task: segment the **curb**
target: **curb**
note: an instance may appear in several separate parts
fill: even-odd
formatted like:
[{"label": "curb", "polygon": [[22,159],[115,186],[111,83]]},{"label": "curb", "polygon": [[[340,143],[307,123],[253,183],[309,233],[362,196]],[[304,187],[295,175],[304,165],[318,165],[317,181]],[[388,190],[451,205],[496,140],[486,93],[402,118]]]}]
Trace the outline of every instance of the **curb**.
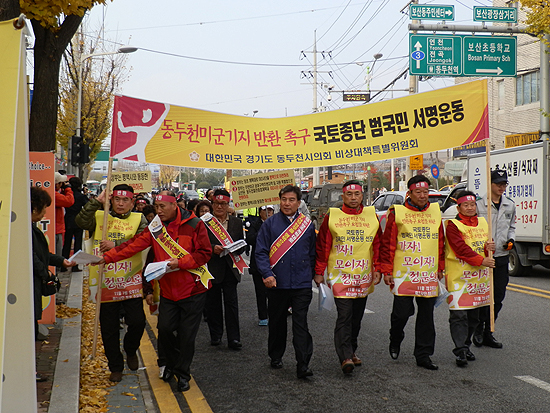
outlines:
[{"label": "curb", "polygon": [[[48,413],[69,413],[73,412],[78,413],[79,409],[80,363],[81,333],[81,314],[71,318],[62,320],[62,333],[60,341],[50,402]],[[82,309],[82,294],[83,272],[73,272],[68,293],[66,305],[69,307]]]}]

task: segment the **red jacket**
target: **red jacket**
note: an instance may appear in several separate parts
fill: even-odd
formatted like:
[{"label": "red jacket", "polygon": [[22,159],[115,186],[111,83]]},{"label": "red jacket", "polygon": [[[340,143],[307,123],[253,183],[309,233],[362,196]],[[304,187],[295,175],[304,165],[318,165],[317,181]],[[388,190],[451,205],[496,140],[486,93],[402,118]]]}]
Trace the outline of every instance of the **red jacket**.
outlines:
[{"label": "red jacket", "polygon": [[[323,275],[328,263],[329,255],[333,245],[332,242],[333,238],[328,225],[330,217],[328,213],[324,219],[317,236],[316,245],[316,257],[315,274]],[[372,262],[373,264],[372,271],[380,271],[379,253],[380,239],[382,235],[381,227],[379,227],[378,231],[373,241],[373,257]],[[359,211],[355,209],[343,205],[341,209],[345,213],[351,215],[358,215],[363,212],[363,207],[361,204]]]},{"label": "red jacket", "polygon": [[[476,267],[481,266],[484,258],[483,256],[477,253],[469,246],[464,242],[463,235],[452,221],[449,221],[447,225],[446,232],[447,241],[450,247],[451,247],[457,258],[464,261],[470,265]],[[467,226],[471,226],[473,227],[477,226],[478,222],[477,216],[471,217],[467,217],[460,214],[456,218]],[[487,256],[487,251],[485,253]]]},{"label": "red jacket", "polygon": [[[211,256],[212,251],[209,240],[207,230],[203,222],[189,211],[178,208],[175,220],[166,225],[167,232],[174,240],[190,254],[178,259],[179,270],[167,273],[160,280],[161,296],[173,301],[178,301],[207,291],[198,277],[186,270],[197,268],[207,263]],[[147,227],[142,233],[138,234],[128,241],[104,254],[105,263],[115,262],[129,257],[151,246],[154,252],[155,262],[164,261],[171,258],[154,239]]]},{"label": "red jacket", "polygon": [[56,235],[65,232],[64,207],[71,207],[74,203],[74,198],[72,190],[70,187],[66,187],[63,191],[63,194],[55,190],[55,225]]},{"label": "red jacket", "polygon": [[[387,215],[387,221],[384,233],[382,237],[380,252],[381,272],[384,274],[393,274],[394,259],[397,241],[398,230],[395,221],[395,212],[392,208]],[[444,270],[445,264],[445,238],[443,226],[441,222],[439,229],[439,248],[438,271],[440,272]],[[404,205],[407,208],[413,211],[418,211],[420,210],[408,203],[408,198]],[[424,208],[419,211],[424,211],[429,207],[430,203],[428,202]]]}]

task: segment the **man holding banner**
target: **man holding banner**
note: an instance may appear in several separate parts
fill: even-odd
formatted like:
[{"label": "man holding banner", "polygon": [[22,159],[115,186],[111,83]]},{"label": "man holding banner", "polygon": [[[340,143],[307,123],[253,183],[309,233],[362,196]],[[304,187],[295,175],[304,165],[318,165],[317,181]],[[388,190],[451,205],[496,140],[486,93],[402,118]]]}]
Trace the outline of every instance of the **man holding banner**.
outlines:
[{"label": "man holding banner", "polygon": [[486,219],[476,215],[476,195],[470,191],[462,191],[457,194],[457,204],[458,214],[456,218],[446,222],[446,283],[447,289],[450,294],[448,298],[450,313],[449,319],[451,334],[455,347],[454,351],[457,366],[464,367],[471,361],[476,359],[470,349],[472,335],[479,322],[479,311],[490,304],[490,280],[488,267],[494,268],[495,260],[487,256],[486,251],[495,249],[495,243],[489,241],[488,225]]},{"label": "man holding banner", "polygon": [[[189,391],[190,367],[194,354],[196,338],[205,302],[208,283],[212,277],[204,265],[210,260],[211,250],[204,224],[192,213],[177,206],[175,195],[170,191],[161,191],[155,200],[157,215],[145,230],[131,240],[104,254],[103,258],[106,263],[117,263],[151,246],[153,250],[156,262],[166,261],[170,272],[166,272],[160,280],[160,299],[158,324],[159,338],[166,352],[167,363],[163,376],[163,381],[168,381],[175,375],[178,380],[178,391]],[[177,331],[177,338],[173,333]]]},{"label": "man holding banner", "polygon": [[293,342],[297,363],[297,378],[304,378],[314,375],[309,366],[313,350],[312,337],[308,330],[307,315],[312,296],[312,281],[314,277],[315,261],[315,229],[312,221],[303,214],[298,212],[301,198],[301,190],[297,186],[287,185],[279,191],[280,211],[264,222],[258,234],[256,244],[256,259],[257,267],[267,288],[269,325],[268,350],[272,368],[279,369],[283,367],[282,358],[286,349],[288,307],[292,307]]},{"label": "man holding banner", "polygon": [[404,205],[394,205],[389,209],[385,231],[383,235],[380,253],[381,266],[385,284],[389,285],[394,295],[391,323],[389,352],[392,359],[398,359],[401,343],[404,338],[404,329],[409,317],[415,313],[414,302],[415,298],[418,309],[415,328],[415,347],[414,354],[418,366],[431,370],[437,370],[438,366],[431,361],[435,346],[435,330],[433,312],[436,299],[438,295],[438,279],[442,279],[444,266],[444,234],[440,209],[437,203],[429,204],[429,179],[421,174],[409,179],[407,196]]},{"label": "man holding banner", "polygon": [[[208,264],[209,271],[213,274],[212,286],[207,293],[206,304],[206,313],[211,339],[211,345],[216,346],[220,345],[223,332],[223,318],[225,312],[225,319],[228,347],[234,350],[240,350],[242,346],[240,337],[237,286],[241,279],[241,275],[247,266],[244,260],[240,255],[244,252],[244,246],[233,252],[228,252],[224,247],[244,238],[242,220],[228,214],[230,195],[225,189],[217,189],[213,196],[213,215],[207,213],[201,217],[208,229],[208,235],[212,250],[211,258]],[[223,297],[223,311],[222,308],[222,295]]]},{"label": "man holding banner", "polygon": [[343,184],[343,207],[339,208],[330,208],[320,228],[316,244],[316,255],[315,280],[317,284],[324,282],[324,273],[328,266],[327,282],[332,289],[338,313],[334,334],[334,342],[342,370],[346,374],[351,374],[355,366],[361,366],[362,362],[355,352],[358,346],[357,341],[366,305],[368,295],[374,291],[374,286],[381,281],[381,274],[379,270],[379,251],[381,232],[379,222],[374,207],[363,207],[363,188],[359,181],[351,180]]},{"label": "man holding banner", "polygon": [[[124,347],[128,368],[132,370],[137,370],[139,366],[137,352],[145,326],[145,316],[142,303],[143,298],[141,276],[142,263],[141,254],[133,254],[125,260],[114,265],[106,266],[103,285],[99,286],[98,266],[91,266],[89,278],[91,298],[95,303],[97,290],[102,287],[100,315],[100,324],[105,353],[111,373],[110,380],[114,382],[121,381],[124,368],[124,359],[120,349],[120,313],[124,309],[124,318],[128,328],[124,338]],[[104,190],[97,199],[90,200],[82,209],[75,219],[77,225],[93,234],[93,246],[95,255],[106,252],[130,239],[135,235],[140,233],[147,227],[147,222],[143,214],[131,212],[134,206],[133,197],[133,188],[125,184],[119,184],[114,187],[111,201],[112,207],[108,222],[107,240],[103,241],[103,217],[104,211],[100,210],[106,197]]]}]

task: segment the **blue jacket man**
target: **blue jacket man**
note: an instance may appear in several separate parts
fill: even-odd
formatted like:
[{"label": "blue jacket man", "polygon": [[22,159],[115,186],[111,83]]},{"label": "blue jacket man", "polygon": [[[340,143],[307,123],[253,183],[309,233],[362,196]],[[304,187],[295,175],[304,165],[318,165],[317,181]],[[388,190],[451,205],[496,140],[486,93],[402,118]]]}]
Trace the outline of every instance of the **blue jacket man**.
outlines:
[{"label": "blue jacket man", "polygon": [[268,351],[273,369],[283,368],[282,358],[286,349],[287,326],[287,309],[292,306],[292,319],[293,341],[297,363],[297,378],[305,378],[313,374],[309,366],[313,350],[312,338],[308,330],[307,315],[312,296],[312,283],[315,265],[315,231],[313,223],[304,215],[297,211],[301,200],[301,190],[295,186],[289,185],[280,190],[280,211],[264,222],[258,234],[255,255],[258,270],[262,277],[267,288],[269,325]]}]

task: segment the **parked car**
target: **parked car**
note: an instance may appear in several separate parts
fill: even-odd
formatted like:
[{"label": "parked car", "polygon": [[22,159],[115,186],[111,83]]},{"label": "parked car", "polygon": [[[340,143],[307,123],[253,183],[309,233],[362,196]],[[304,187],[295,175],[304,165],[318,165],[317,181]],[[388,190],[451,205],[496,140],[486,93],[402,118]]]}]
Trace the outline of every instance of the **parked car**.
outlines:
[{"label": "parked car", "polygon": [[180,191],[178,195],[183,194],[184,199],[187,201],[193,199],[199,199],[199,195],[197,191],[193,190],[187,190],[189,189]]}]

